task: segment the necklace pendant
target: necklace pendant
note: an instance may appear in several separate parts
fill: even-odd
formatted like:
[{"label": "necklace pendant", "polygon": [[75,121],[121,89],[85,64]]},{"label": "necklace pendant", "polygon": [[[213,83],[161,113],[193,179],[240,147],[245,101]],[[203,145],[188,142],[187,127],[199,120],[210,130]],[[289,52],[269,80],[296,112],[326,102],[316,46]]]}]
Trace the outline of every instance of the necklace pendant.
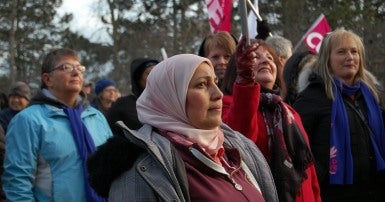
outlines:
[{"label": "necklace pendant", "polygon": [[235,183],[234,187],[239,191],[243,190],[242,186],[240,184],[236,183]]}]

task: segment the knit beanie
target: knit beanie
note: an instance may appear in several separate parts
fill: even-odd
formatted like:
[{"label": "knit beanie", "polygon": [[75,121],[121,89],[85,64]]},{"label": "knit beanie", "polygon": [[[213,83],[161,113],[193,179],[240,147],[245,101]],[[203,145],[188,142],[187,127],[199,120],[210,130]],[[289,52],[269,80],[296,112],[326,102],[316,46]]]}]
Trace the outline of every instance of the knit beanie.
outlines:
[{"label": "knit beanie", "polygon": [[10,88],[8,96],[15,95],[23,97],[27,99],[28,100],[30,100],[31,96],[31,92],[30,88],[26,83],[19,81],[14,83],[10,86]]},{"label": "knit beanie", "polygon": [[110,86],[112,86],[116,87],[116,83],[111,79],[107,78],[103,78],[103,79],[98,80],[95,85],[95,91],[96,95],[97,95],[103,91],[104,89]]}]

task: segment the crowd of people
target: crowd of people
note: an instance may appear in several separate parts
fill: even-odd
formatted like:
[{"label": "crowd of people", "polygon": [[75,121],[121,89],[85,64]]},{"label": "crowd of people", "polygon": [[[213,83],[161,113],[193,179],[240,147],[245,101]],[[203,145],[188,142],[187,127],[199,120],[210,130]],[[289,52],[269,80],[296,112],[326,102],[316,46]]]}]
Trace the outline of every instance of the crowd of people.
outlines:
[{"label": "crowd of people", "polygon": [[100,78],[93,83],[85,78],[85,68],[75,50],[63,48],[53,50],[47,54],[42,62],[41,75],[41,87],[34,95],[26,82],[18,81],[10,85],[9,91],[1,95],[0,128],[0,162],[1,182],[0,201],[154,201],[281,201],[285,202],[356,201],[385,201],[385,110],[382,102],[385,92],[380,82],[366,67],[365,49],[362,39],[352,31],[340,28],[329,33],[322,42],[319,53],[307,51],[295,52],[290,41],[282,36],[268,36],[269,31],[264,30],[246,45],[246,36],[238,40],[229,32],[217,32],[204,37],[197,54],[181,53],[167,58],[162,61],[152,58],[136,58],[131,61],[130,72],[131,93],[121,96],[115,81],[109,78]]}]

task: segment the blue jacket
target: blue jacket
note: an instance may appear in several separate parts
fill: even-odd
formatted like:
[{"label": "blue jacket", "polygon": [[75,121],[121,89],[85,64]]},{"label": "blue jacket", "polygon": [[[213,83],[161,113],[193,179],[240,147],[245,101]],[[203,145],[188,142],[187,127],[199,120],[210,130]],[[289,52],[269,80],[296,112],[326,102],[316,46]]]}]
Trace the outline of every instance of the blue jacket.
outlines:
[{"label": "blue jacket", "polygon": [[[31,105],[16,115],[9,124],[6,137],[6,154],[4,166],[5,170],[2,178],[3,188],[6,194],[7,201],[41,201],[70,202],[75,201],[79,202],[86,201],[83,171],[82,167],[84,166],[80,157],[72,134],[69,120],[66,115],[60,107],[61,104],[51,98],[44,93],[40,92],[35,100],[32,101]],[[104,116],[97,110],[82,103],[84,107],[81,117],[84,123],[92,137],[96,147],[104,142],[113,135]]]}]

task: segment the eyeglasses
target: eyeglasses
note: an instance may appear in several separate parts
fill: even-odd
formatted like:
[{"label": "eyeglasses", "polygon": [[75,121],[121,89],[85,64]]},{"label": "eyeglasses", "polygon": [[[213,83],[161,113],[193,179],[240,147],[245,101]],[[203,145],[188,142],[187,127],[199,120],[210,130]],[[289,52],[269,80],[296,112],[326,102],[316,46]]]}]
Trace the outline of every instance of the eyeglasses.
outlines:
[{"label": "eyeglasses", "polygon": [[74,72],[72,71],[75,69],[80,72],[83,73],[86,69],[86,67],[82,65],[74,65],[67,63],[63,63],[65,64],[62,64],[52,69],[52,71],[56,70],[57,69],[61,70],[68,73]]}]

